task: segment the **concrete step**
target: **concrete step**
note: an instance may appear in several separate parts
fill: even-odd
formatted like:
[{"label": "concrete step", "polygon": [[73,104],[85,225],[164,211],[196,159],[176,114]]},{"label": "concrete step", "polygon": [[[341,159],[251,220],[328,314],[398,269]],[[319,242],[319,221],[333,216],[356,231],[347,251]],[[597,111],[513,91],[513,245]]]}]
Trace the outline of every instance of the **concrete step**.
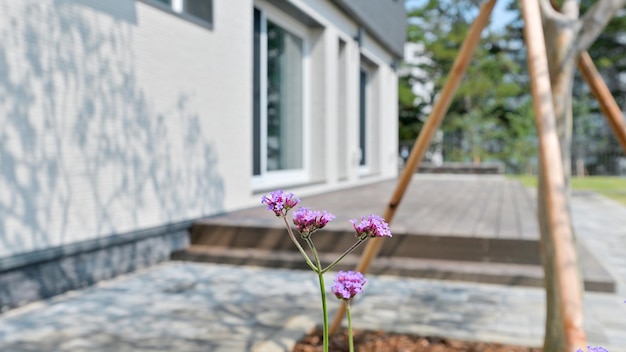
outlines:
[{"label": "concrete step", "polygon": [[[458,261],[448,260],[420,259],[401,257],[378,257],[373,263],[369,273],[380,275],[389,275],[431,279],[476,282],[518,286],[543,287],[543,268],[538,265]],[[296,269],[309,269],[299,252],[287,250],[252,249],[216,247],[212,247],[201,245],[192,245],[187,248],[173,253],[172,260],[179,260],[218,263],[240,265],[247,265]],[[590,270],[583,270],[585,290],[597,292],[616,292],[615,281],[607,274],[594,268]],[[332,270],[352,270],[358,263],[360,256],[355,253],[346,257]],[[320,259],[323,265],[327,265],[339,256],[335,253],[322,254]]]},{"label": "concrete step", "polygon": [[[384,239],[383,245],[379,253],[380,257],[405,257],[409,258],[479,262],[486,262],[536,265],[541,263],[539,245],[539,241],[535,239],[520,239],[485,237],[475,236],[414,234],[394,233],[393,239]],[[250,248],[266,250],[291,251],[298,252],[291,242],[284,227],[280,227],[280,222],[274,221],[277,225],[263,226],[224,224],[211,221],[201,221],[194,224],[191,231],[191,243],[195,245],[203,245],[213,247],[222,247],[232,249],[246,249]],[[320,253],[341,253],[355,242],[354,232],[346,229],[329,228],[313,234],[316,247]],[[360,254],[364,246],[354,252]]]}]

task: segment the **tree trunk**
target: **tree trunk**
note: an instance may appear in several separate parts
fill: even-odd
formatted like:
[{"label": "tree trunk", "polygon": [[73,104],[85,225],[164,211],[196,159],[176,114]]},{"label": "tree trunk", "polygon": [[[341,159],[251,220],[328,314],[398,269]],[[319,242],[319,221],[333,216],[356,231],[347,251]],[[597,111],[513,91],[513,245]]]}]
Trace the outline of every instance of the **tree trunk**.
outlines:
[{"label": "tree trunk", "polygon": [[[626,0],[598,0],[579,19],[579,0],[562,0],[558,6],[556,0],[520,0],[524,16],[526,41],[529,53],[529,67],[540,144],[540,165],[538,193],[538,216],[541,234],[541,250],[544,263],[547,309],[544,352],[569,352],[584,348],[587,342],[583,326],[582,280],[577,258],[574,235],[571,221],[569,189],[571,169],[572,103],[572,88],[575,63],[580,52],[587,50],[600,34],[614,14],[626,5]],[[545,73],[549,74],[549,83],[545,78]],[[545,47],[536,44],[543,42]]]},{"label": "tree trunk", "polygon": [[[557,131],[561,152],[565,187],[559,191],[565,200],[565,209],[558,210],[570,213],[571,142],[573,121],[572,104],[572,88],[577,56],[574,47],[575,41],[578,33],[575,26],[567,25],[561,22],[548,21],[544,19],[543,23],[548,61],[554,111]],[[569,345],[574,339],[580,341],[585,339],[585,335],[582,320],[582,311],[573,319],[564,319],[561,302],[564,292],[559,292],[565,287],[560,287],[556,275],[571,275],[577,273],[578,286],[582,288],[575,249],[575,245],[573,236],[564,243],[569,247],[568,252],[573,253],[573,257],[569,259],[569,264],[576,269],[566,274],[555,258],[556,244],[554,227],[550,226],[547,214],[546,180],[544,173],[539,172],[538,199],[538,214],[541,236],[541,247],[544,264],[547,308],[544,347],[544,351],[567,351],[573,347]],[[578,287],[578,292],[570,292],[566,294],[580,296],[573,301],[582,302],[582,290]],[[571,16],[575,20],[579,12],[575,8]],[[561,224],[570,228],[569,233],[573,233],[572,224]],[[580,349],[585,346],[575,346]]]},{"label": "tree trunk", "polygon": [[544,28],[546,47],[548,58],[549,72],[552,90],[552,97],[557,128],[561,150],[566,187],[569,194],[571,171],[571,153],[573,120],[572,101],[572,91],[573,81],[576,65],[577,53],[573,50],[577,34],[577,32],[573,26],[560,25],[557,23],[549,21],[544,21]]}]

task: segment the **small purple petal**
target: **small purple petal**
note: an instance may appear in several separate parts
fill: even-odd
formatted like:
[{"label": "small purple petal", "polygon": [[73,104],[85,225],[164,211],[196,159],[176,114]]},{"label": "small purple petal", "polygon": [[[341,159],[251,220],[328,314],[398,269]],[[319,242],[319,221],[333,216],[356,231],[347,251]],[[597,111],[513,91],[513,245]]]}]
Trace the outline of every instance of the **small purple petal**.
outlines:
[{"label": "small purple petal", "polygon": [[262,203],[266,204],[269,210],[273,211],[276,216],[285,216],[289,210],[296,206],[300,201],[299,199],[294,197],[293,193],[286,193],[280,189],[262,197]]},{"label": "small purple petal", "polygon": [[609,352],[608,350],[602,347],[599,347],[587,346],[588,352]]},{"label": "small purple petal", "polygon": [[356,237],[360,238],[365,237],[392,237],[391,230],[390,232],[389,226],[382,217],[373,214],[366,218],[362,216],[360,221],[355,219],[350,221],[353,225],[356,232]]},{"label": "small purple petal", "polygon": [[348,300],[352,298],[363,290],[363,287],[367,281],[364,277],[362,273],[353,271],[339,271],[336,275],[334,284],[331,288],[331,292],[339,299]]},{"label": "small purple petal", "polygon": [[[609,352],[608,350],[602,347],[587,346],[587,352]],[[574,352],[583,352],[583,350],[579,348]]]},{"label": "small purple petal", "polygon": [[335,216],[325,211],[312,211],[305,207],[300,207],[294,212],[293,217],[293,222],[296,226],[301,235],[308,236],[315,231],[324,227],[331,221],[335,218]]}]

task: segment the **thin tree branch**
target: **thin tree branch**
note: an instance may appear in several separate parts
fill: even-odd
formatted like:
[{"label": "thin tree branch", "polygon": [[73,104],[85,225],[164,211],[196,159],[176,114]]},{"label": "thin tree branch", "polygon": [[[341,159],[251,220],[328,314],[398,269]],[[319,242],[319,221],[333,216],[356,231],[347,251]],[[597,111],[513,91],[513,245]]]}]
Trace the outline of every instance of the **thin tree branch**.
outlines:
[{"label": "thin tree branch", "polygon": [[566,16],[567,18],[572,19],[578,19],[579,17],[579,0],[564,0],[558,11]]},{"label": "thin tree branch", "polygon": [[565,22],[569,20],[566,16],[558,11],[552,4],[550,0],[539,0],[540,7],[543,19],[556,22]]},{"label": "thin tree branch", "polygon": [[606,27],[608,23],[619,9],[626,6],[626,0],[599,0],[590,8],[588,10],[581,19],[582,23],[582,28],[577,41],[576,47],[579,53],[580,52],[587,50],[593,43]]}]

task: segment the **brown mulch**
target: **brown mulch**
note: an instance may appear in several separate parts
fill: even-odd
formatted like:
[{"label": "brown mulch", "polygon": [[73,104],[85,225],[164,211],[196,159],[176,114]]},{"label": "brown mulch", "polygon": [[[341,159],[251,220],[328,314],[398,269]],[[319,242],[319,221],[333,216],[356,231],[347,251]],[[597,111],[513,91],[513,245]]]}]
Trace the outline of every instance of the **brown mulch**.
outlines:
[{"label": "brown mulch", "polygon": [[[535,348],[503,345],[494,343],[472,342],[434,337],[425,337],[416,335],[391,333],[382,331],[368,331],[354,330],[354,337],[355,352],[541,352],[541,348]],[[292,352],[322,352],[322,329],[317,329],[298,341]],[[347,329],[330,337],[329,350],[333,352],[348,352],[348,338]]]}]

